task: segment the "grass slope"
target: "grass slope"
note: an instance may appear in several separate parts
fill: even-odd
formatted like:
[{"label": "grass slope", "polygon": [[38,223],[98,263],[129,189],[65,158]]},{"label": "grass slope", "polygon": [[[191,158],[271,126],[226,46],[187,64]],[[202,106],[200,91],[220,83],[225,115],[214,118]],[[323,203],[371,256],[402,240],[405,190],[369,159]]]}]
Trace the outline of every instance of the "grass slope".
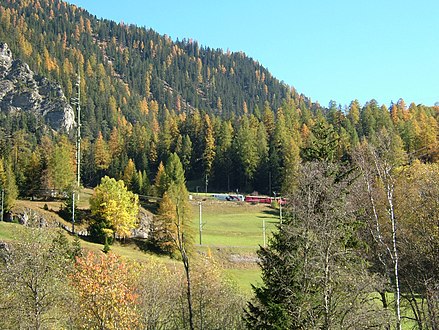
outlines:
[{"label": "grass slope", "polygon": [[[267,242],[271,232],[275,229],[278,222],[278,213],[268,205],[254,205],[242,202],[228,202],[205,199],[192,202],[193,214],[192,225],[197,253],[193,256],[209,253],[222,265],[225,274],[235,281],[243,294],[247,295],[251,294],[251,284],[255,284],[260,281],[260,271],[256,263],[256,249],[264,243],[263,232],[263,225],[265,221],[266,235]],[[62,206],[63,202],[57,201],[53,202],[21,200],[16,203],[16,211],[32,210],[41,214],[52,222],[58,222],[70,229],[70,223],[60,218],[56,213]],[[157,256],[151,253],[146,253],[133,243],[115,243],[111,248],[113,252],[124,257],[142,262],[146,262],[152,258],[159,258],[167,264],[179,263],[165,256]],[[20,233],[20,225],[9,223],[0,223],[0,240],[18,240]],[[86,210],[89,206],[88,200],[92,193],[91,189],[82,192],[78,207]],[[82,240],[81,244],[84,248],[95,251],[102,251],[102,245]],[[202,245],[199,245],[199,201],[202,203],[202,221],[203,225],[202,238]]]}]

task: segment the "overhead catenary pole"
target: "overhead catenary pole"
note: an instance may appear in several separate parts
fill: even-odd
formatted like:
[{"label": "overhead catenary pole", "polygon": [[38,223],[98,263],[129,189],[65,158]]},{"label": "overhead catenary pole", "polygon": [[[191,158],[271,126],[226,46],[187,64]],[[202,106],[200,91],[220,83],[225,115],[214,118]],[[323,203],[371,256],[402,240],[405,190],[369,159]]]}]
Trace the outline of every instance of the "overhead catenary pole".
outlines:
[{"label": "overhead catenary pole", "polygon": [[1,221],[3,221],[4,217],[3,213],[4,215],[4,190],[2,187],[1,194]]},{"label": "overhead catenary pole", "polygon": [[279,212],[280,220],[280,224],[282,224],[282,198],[279,198]]},{"label": "overhead catenary pole", "polygon": [[[76,148],[77,180],[77,187],[78,191],[79,192],[80,184],[80,174],[81,152],[81,119],[80,121],[81,116],[81,112],[80,99],[81,95],[80,86],[81,78],[80,73],[78,73],[78,77],[76,85],[77,87],[77,97],[75,101],[76,102],[77,116],[76,137]],[[78,192],[78,198],[79,198],[79,194]]]},{"label": "overhead catenary pole", "polygon": [[73,235],[75,231],[74,225],[75,227],[75,193],[73,190],[72,195],[72,233]]},{"label": "overhead catenary pole", "polygon": [[263,223],[263,246],[265,249],[266,245],[266,231],[265,218],[262,219]]},{"label": "overhead catenary pole", "polygon": [[199,204],[199,241],[200,247],[202,244],[202,226],[203,228],[202,221],[202,205],[201,201],[197,204]]}]

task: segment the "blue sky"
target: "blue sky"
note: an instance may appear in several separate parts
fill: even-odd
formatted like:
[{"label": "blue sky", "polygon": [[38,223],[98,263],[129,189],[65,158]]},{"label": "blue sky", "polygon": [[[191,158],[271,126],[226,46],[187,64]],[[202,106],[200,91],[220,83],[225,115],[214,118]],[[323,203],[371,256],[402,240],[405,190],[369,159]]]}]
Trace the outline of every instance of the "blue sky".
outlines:
[{"label": "blue sky", "polygon": [[412,102],[432,105],[439,101],[439,0],[331,0],[264,0],[225,0],[219,1],[185,0],[124,0],[69,0],[69,2],[84,8],[98,17],[151,28],[161,34],[168,34],[173,40],[187,38],[197,40],[201,45],[233,51],[243,51],[268,69],[273,75],[325,107],[332,99],[343,106],[358,98],[361,104],[373,99],[386,106],[402,97],[408,105]]}]

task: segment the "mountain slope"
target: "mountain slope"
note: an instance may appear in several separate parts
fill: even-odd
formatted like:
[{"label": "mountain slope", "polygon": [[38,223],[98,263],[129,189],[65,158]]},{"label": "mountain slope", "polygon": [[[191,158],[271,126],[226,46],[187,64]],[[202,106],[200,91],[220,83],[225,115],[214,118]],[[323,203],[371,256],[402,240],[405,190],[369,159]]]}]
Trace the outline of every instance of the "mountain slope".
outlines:
[{"label": "mountain slope", "polygon": [[227,118],[234,115],[261,109],[266,105],[276,110],[285,98],[300,98],[290,88],[276,79],[261,65],[242,53],[230,53],[199,46],[197,42],[188,40],[174,42],[167,37],[150,30],[131,25],[117,24],[111,21],[98,19],[84,10],[59,0],[34,0],[22,1],[4,0],[0,6],[0,41],[8,43],[15,54],[29,65],[35,71],[61,83],[68,99],[74,95],[73,83],[79,70],[83,79],[81,86],[83,100],[85,135],[96,135],[98,131],[107,132],[114,126],[122,115],[130,122],[144,121],[142,113],[149,108],[167,109],[182,113],[195,108]]},{"label": "mountain slope", "polygon": [[7,44],[0,44],[0,107],[1,111],[11,115],[19,115],[23,112],[35,116],[37,121],[41,116],[45,123],[51,128],[55,130],[68,132],[72,130],[74,126],[74,113],[72,108],[67,101],[62,91],[60,86],[49,82],[46,78],[36,75],[30,70],[28,65],[19,60],[14,60],[11,52]]}]

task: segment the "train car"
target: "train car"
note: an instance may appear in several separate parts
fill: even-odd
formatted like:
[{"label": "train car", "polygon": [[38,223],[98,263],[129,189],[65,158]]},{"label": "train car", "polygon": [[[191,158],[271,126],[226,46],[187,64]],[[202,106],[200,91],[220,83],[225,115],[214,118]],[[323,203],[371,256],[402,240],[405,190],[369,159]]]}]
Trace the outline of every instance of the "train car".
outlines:
[{"label": "train car", "polygon": [[272,198],[268,196],[255,196],[247,195],[244,200],[247,202],[254,203],[262,203],[271,204],[273,198]]},{"label": "train car", "polygon": [[276,199],[278,203],[279,204],[283,206],[286,205],[287,201],[285,198],[276,198]]},{"label": "train car", "polygon": [[244,196],[239,194],[212,194],[211,197],[218,200],[227,201],[244,201]]},{"label": "train car", "polygon": [[270,204],[275,200],[282,206],[286,204],[287,200],[284,198],[277,197],[277,198],[266,196],[255,196],[249,195],[244,197],[246,198],[244,199],[246,202],[255,203],[261,203]]}]

